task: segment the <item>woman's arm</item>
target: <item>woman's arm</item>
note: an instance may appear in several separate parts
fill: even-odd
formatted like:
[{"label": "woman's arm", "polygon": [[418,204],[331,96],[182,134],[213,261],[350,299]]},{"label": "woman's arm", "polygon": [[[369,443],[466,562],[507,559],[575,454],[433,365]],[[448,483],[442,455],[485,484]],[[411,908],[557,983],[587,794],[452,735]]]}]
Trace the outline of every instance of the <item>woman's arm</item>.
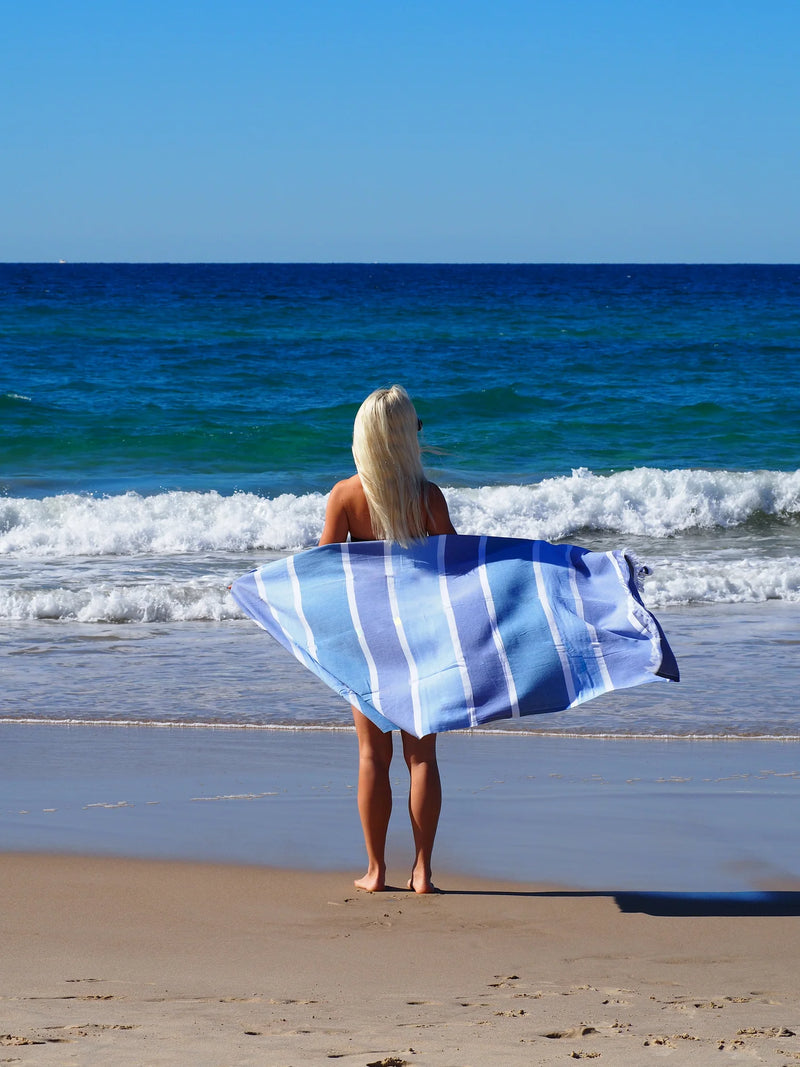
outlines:
[{"label": "woman's arm", "polygon": [[328,499],[323,530],[318,545],[324,545],[334,543],[342,543],[347,541],[349,532],[349,522],[346,505],[346,499],[347,495],[345,483],[340,481],[332,489]]}]

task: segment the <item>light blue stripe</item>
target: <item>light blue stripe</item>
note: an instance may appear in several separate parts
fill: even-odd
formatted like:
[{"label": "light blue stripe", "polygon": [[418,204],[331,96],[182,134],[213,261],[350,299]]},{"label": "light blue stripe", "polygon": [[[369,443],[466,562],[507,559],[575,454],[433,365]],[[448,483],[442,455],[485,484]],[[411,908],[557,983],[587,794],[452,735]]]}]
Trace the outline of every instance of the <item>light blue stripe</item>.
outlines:
[{"label": "light blue stripe", "polygon": [[627,610],[627,616],[634,628],[650,643],[650,662],[648,666],[649,671],[655,672],[662,661],[661,648],[661,637],[650,613],[637,602],[630,592],[629,586],[630,570],[622,552],[610,552],[606,555],[613,565],[625,592],[625,602]]},{"label": "light blue stripe", "polygon": [[259,595],[267,611],[293,644],[298,647],[305,647],[305,630],[295,611],[294,596],[286,560],[278,560],[260,567],[253,576]]},{"label": "light blue stripe", "polygon": [[[390,542],[384,542],[384,558],[386,571],[387,587],[392,614],[392,619],[401,649],[405,658],[408,670],[410,694],[413,712],[414,733],[419,737],[425,736],[426,731],[422,728],[422,720],[419,683],[419,674],[416,662],[408,642],[403,621],[398,606],[395,584],[395,578],[393,564],[393,548]],[[413,617],[409,617],[409,621],[413,626]]]},{"label": "light blue stripe", "polygon": [[576,688],[573,678],[568,654],[550,598],[551,594],[551,583],[546,575],[541,556],[541,542],[533,542],[532,561],[539,601],[544,611],[550,632],[553,645],[560,664],[568,697],[568,706],[574,705],[576,698]]},{"label": "light blue stripe", "polygon": [[291,594],[291,587],[284,561],[277,561],[237,579],[231,590],[235,600],[258,624],[294,656],[304,666],[316,674],[329,686],[341,695],[346,696],[348,692],[347,686],[310,656],[304,647],[296,643],[279,619],[272,602],[283,601]]},{"label": "light blue stripe", "polygon": [[[312,549],[293,557],[295,580],[301,591],[302,607],[307,627],[316,637],[314,661],[318,664],[314,671],[325,680],[331,676],[335,679],[334,689],[351,702],[360,707],[365,699],[371,702],[368,665],[349,618],[346,587],[340,545]],[[282,595],[279,584],[269,586],[272,597]]]},{"label": "light blue stripe", "polygon": [[294,557],[289,556],[286,561],[288,574],[291,584],[293,600],[296,613],[302,625],[305,635],[305,641],[309,654],[313,659],[318,660],[317,648],[315,638],[304,611],[302,595],[294,561]]},{"label": "light blue stripe", "polygon": [[349,543],[341,544],[342,559],[345,578],[345,585],[351,622],[355,633],[368,667],[372,704],[378,712],[382,713],[377,665],[369,647],[369,643],[364,632],[355,594],[352,565],[349,553]]},{"label": "light blue stripe", "polygon": [[597,629],[587,617],[579,579],[581,571],[581,558],[582,550],[573,546],[568,547],[568,557],[571,564],[569,571],[570,583],[574,600],[575,610],[584,627],[583,660],[586,682],[581,685],[583,699],[610,691],[613,686]]}]

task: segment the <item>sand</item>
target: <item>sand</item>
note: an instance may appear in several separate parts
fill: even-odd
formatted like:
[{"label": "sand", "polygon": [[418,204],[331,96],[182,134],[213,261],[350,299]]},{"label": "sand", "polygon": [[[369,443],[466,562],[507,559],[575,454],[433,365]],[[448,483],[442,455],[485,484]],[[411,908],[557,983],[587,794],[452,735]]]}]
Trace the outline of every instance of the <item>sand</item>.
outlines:
[{"label": "sand", "polygon": [[[621,1067],[666,1061],[676,1064],[800,1064],[800,860],[796,846],[800,793],[797,744],[746,742],[608,742],[547,738],[442,737],[445,805],[434,875],[445,893],[421,898],[399,888],[371,896],[352,888],[363,861],[354,797],[354,739],[348,735],[272,735],[227,731],[3,725],[0,736],[0,909],[2,928],[0,1064],[223,1065],[416,1064],[437,1067],[564,1063],[586,1059]],[[390,851],[390,878],[400,887],[407,876],[408,828],[398,801]]]},{"label": "sand", "polygon": [[[7,854],[2,859],[3,969],[0,1061],[27,1064],[255,1064],[430,1065],[434,1067],[565,1063],[584,1058],[621,1066],[654,1062],[790,1064],[800,1062],[800,923],[797,893],[774,895],[757,903],[747,898],[665,900],[646,894],[615,896],[449,876],[450,892],[422,898],[401,890],[372,895],[349,890],[343,874],[218,865]],[[653,914],[679,902],[679,915]]]}]

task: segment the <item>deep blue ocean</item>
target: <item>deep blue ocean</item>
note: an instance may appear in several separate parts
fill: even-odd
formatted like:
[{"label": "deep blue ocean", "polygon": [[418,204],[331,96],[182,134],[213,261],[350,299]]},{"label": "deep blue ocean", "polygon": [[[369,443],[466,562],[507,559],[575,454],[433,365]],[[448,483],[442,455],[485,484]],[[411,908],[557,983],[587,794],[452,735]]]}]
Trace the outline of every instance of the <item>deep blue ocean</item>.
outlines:
[{"label": "deep blue ocean", "polygon": [[586,733],[800,735],[796,694],[800,641],[800,266],[294,265],[0,265],[0,718],[256,725],[347,724],[350,711],[240,615],[226,591],[232,578],[267,558],[316,543],[330,484],[353,471],[350,442],[353,417],[363,397],[378,385],[405,384],[421,414],[427,470],[444,489],[459,532],[522,536],[633,551],[653,570],[644,590],[681,660],[684,681],[601,698],[578,709],[524,723],[525,729]]}]

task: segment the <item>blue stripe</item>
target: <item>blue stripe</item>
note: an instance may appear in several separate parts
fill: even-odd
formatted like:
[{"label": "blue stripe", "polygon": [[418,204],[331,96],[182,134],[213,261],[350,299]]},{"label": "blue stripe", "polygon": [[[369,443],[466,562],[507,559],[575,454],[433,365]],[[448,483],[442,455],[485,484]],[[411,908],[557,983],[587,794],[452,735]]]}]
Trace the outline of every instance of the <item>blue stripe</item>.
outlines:
[{"label": "blue stripe", "polygon": [[564,708],[569,700],[563,669],[556,651],[545,611],[536,596],[532,563],[531,546],[538,542],[526,542],[526,553],[520,552],[521,545],[517,539],[490,538],[487,547],[488,574],[494,598],[498,608],[498,625],[514,676],[517,690],[521,695],[520,710],[522,715]]},{"label": "blue stripe", "polygon": [[385,576],[384,551],[383,542],[352,543],[349,548],[353,571],[353,591],[365,637],[376,664],[382,714],[392,723],[407,723],[411,716],[410,681],[407,663],[395,629]]},{"label": "blue stripe", "polygon": [[[455,624],[463,647],[472,649],[481,648],[481,657],[473,656],[466,661],[476,709],[474,719],[478,723],[509,716],[510,702],[505,673],[492,633],[492,623],[476,565],[480,538],[469,536],[449,536],[445,550],[445,576]],[[463,688],[459,673],[457,685],[453,684],[450,699],[439,711],[444,722],[464,721]]]}]

